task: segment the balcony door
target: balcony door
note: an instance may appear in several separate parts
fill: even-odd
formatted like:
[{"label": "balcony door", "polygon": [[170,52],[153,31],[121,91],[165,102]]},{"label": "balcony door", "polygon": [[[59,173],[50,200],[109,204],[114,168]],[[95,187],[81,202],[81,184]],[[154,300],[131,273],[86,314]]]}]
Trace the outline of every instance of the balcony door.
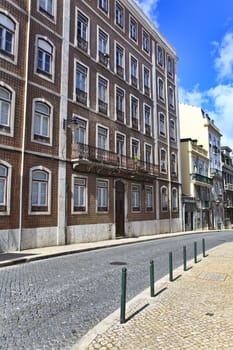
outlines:
[{"label": "balcony door", "polygon": [[116,183],[115,192],[116,190],[115,197],[115,217],[116,233],[116,237],[120,237],[125,235],[125,188],[124,184],[120,181],[117,181]]}]

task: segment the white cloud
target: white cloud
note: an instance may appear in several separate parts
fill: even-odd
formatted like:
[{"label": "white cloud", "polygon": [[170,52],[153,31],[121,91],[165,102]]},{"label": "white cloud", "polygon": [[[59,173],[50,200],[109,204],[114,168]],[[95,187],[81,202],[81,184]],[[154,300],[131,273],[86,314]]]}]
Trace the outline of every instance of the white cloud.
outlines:
[{"label": "white cloud", "polygon": [[233,79],[233,32],[230,32],[226,33],[221,43],[214,42],[213,44],[217,50],[218,57],[215,60],[215,67],[217,71],[217,77],[219,81],[227,80],[228,81]]},{"label": "white cloud", "polygon": [[200,106],[207,102],[205,95],[200,91],[199,90],[199,84],[195,85],[191,91],[188,91],[181,87],[179,90],[179,100],[180,102],[196,106]]},{"label": "white cloud", "polygon": [[157,12],[156,12],[159,0],[135,0],[139,5],[143,11],[154,23],[158,28],[158,24],[157,17],[158,16]]}]

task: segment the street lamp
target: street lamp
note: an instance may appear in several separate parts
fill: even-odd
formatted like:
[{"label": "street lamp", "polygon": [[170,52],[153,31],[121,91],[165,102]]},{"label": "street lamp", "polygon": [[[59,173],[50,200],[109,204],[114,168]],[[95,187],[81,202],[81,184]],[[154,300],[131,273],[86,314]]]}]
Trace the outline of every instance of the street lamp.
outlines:
[{"label": "street lamp", "polygon": [[76,129],[80,127],[79,126],[78,119],[77,118],[73,118],[69,119],[63,119],[63,129],[66,130],[66,128],[70,128],[72,131],[72,132],[76,130]]}]

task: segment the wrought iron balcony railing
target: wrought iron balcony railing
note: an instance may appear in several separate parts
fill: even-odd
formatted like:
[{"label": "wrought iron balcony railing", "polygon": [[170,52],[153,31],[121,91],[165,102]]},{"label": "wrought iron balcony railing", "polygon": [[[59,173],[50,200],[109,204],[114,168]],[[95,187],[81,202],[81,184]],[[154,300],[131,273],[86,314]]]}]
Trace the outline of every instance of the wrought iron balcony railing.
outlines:
[{"label": "wrought iron balcony railing", "polygon": [[83,50],[83,51],[87,52],[88,48],[88,42],[84,39],[80,37],[78,37],[77,42],[78,49],[79,48]]},{"label": "wrought iron balcony railing", "polygon": [[192,176],[192,180],[195,180],[206,184],[213,185],[213,179],[210,178],[202,175],[193,173]]},{"label": "wrought iron balcony railing", "polygon": [[133,159],[124,155],[121,155],[104,149],[98,148],[83,144],[79,143],[77,144],[72,144],[72,152],[71,159],[74,161],[82,160],[97,163],[101,163],[101,167],[105,165],[107,167],[111,166],[115,168],[141,173],[147,173],[151,175],[158,176],[158,167],[157,165],[139,160]]}]

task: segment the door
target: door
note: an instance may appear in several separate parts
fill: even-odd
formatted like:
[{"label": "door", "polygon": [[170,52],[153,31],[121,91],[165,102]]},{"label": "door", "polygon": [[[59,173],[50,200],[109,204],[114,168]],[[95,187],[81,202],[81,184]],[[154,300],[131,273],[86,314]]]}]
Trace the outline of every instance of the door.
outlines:
[{"label": "door", "polygon": [[117,182],[116,183],[116,187],[115,206],[115,215],[116,233],[116,237],[124,236],[125,232],[125,222],[124,215],[125,209],[124,211],[125,201],[124,199],[125,195],[125,188],[124,184],[120,181],[119,181]]}]

